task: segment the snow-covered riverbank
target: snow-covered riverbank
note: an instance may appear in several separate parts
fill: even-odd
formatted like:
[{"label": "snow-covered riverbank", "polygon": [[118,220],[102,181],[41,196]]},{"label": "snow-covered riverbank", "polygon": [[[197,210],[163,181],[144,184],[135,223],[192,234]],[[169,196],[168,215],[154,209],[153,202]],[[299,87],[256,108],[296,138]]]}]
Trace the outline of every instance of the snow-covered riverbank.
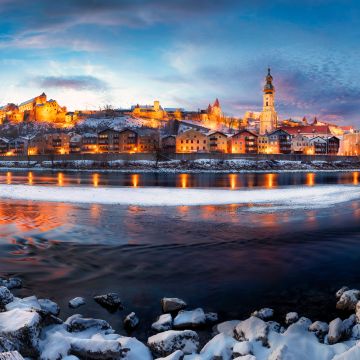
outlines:
[{"label": "snow-covered riverbank", "polygon": [[271,189],[247,189],[243,190],[170,188],[156,187],[135,188],[129,187],[71,187],[18,185],[8,185],[0,184],[0,198],[6,199],[63,202],[76,203],[89,203],[148,206],[184,206],[237,204],[254,205],[273,205],[294,208],[313,208],[326,207],[360,198],[360,187],[351,185],[322,185],[313,187],[303,186],[292,186],[287,188]]},{"label": "snow-covered riverbank", "polygon": [[[211,360],[215,359],[228,360],[352,360],[360,358],[360,290],[343,288],[336,292],[337,308],[348,313],[345,319],[336,318],[329,323],[309,320],[296,312],[288,313],[281,322],[273,321],[274,311],[268,307],[253,312],[248,319],[219,322],[216,313],[207,313],[202,308],[188,309],[185,301],[177,298],[163,298],[159,305],[159,316],[152,324],[148,324],[148,338],[146,342],[142,342],[133,337],[117,334],[108,322],[100,319],[84,318],[81,314],[81,306],[87,301],[96,301],[99,305],[111,310],[114,316],[123,318],[125,328],[131,329],[137,327],[141,321],[131,309],[124,309],[119,295],[113,293],[97,296],[92,299],[78,298],[68,302],[75,313],[65,320],[60,318],[61,311],[58,305],[50,299],[40,299],[35,296],[19,298],[13,294],[21,285],[21,280],[14,278],[0,281],[0,352],[18,351],[22,356],[31,359],[55,360],[64,359],[116,359],[139,360],[165,359],[170,360]],[[208,332],[210,340],[202,344],[198,334],[199,329]]]}]

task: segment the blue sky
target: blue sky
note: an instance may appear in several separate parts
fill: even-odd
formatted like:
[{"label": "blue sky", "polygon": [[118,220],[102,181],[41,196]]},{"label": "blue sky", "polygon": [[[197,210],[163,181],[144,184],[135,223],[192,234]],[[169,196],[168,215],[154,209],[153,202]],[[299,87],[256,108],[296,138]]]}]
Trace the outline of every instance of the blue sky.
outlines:
[{"label": "blue sky", "polygon": [[262,96],[261,90],[267,66],[271,67],[277,94],[277,109],[281,118],[313,116],[343,124],[360,125],[360,41],[360,6],[358,1],[304,0],[300,1],[280,0],[218,0],[62,0],[57,2],[38,0],[0,0],[0,104],[11,102],[19,103],[44,91],[70,109],[97,108],[106,104],[124,108],[137,103],[149,103],[158,98],[165,107],[181,106],[190,109],[204,108],[218,96],[225,112],[230,115],[241,116],[248,110],[261,110]]}]

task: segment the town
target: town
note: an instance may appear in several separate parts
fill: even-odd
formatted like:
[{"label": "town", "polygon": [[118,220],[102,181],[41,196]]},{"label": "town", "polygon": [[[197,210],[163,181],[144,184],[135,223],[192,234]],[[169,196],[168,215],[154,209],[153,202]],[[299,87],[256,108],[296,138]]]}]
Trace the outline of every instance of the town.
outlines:
[{"label": "town", "polygon": [[48,100],[45,93],[18,105],[8,104],[0,108],[0,156],[26,156],[52,154],[62,155],[71,154],[124,153],[152,153],[157,152],[174,153],[275,154],[335,155],[357,156],[360,152],[360,132],[349,126],[341,126],[321,121],[315,118],[309,122],[305,117],[300,121],[290,119],[280,120],[276,111],[275,88],[270,69],[268,69],[263,90],[263,106],[261,112],[247,111],[242,118],[224,116],[218,98],[204,110],[188,111],[181,108],[163,108],[158,100],[151,105],[135,105],[128,109],[115,109],[110,105],[98,110],[81,110],[69,112],[54,99]]}]

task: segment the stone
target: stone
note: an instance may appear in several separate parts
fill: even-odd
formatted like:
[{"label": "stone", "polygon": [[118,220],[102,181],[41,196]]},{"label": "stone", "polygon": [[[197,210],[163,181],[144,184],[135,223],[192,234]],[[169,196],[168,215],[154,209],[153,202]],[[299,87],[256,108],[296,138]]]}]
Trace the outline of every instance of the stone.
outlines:
[{"label": "stone", "polygon": [[190,354],[198,351],[199,343],[199,338],[197,333],[191,330],[175,331],[177,330],[169,330],[149,337],[147,342],[149,347],[156,356],[167,356],[171,354],[177,350],[181,350],[185,354]]},{"label": "stone", "polygon": [[299,316],[297,312],[289,312],[288,314],[287,312],[285,319],[285,323],[288,325],[295,323],[297,320],[298,322]]},{"label": "stone", "polygon": [[3,352],[7,352],[16,350],[16,347],[10,340],[3,336],[0,336],[0,353]]},{"label": "stone", "polygon": [[344,292],[349,290],[350,289],[346,286],[344,286],[336,292],[336,298],[340,299],[340,298]]},{"label": "stone", "polygon": [[109,294],[95,296],[94,299],[97,303],[108,310],[108,311],[113,312],[117,311],[119,309],[123,309],[122,300],[121,302],[120,296],[116,293],[107,293]]},{"label": "stone", "polygon": [[134,312],[132,312],[126,316],[124,320],[124,327],[127,329],[131,330],[137,327],[139,323],[139,319]]},{"label": "stone", "polygon": [[206,322],[209,323],[214,323],[218,321],[218,314],[214,312],[208,312],[210,313],[205,313]]},{"label": "stone", "polygon": [[329,326],[326,322],[316,321],[309,326],[309,331],[314,332],[317,337],[322,341],[324,340],[325,336],[328,332],[329,330]]},{"label": "stone", "polygon": [[21,354],[26,357],[37,357],[38,353],[38,339],[40,331],[40,323],[41,319],[39,314],[36,312],[19,309],[14,309],[6,312],[0,313],[0,337],[5,338],[12,342]]},{"label": "stone", "polygon": [[329,328],[327,340],[330,345],[337,343],[340,339],[342,335],[343,329],[343,324],[341,319],[339,318],[335,318],[337,319],[332,320],[329,325]]},{"label": "stone", "polygon": [[176,350],[175,352],[165,357],[158,358],[155,360],[181,360],[183,358],[184,354],[181,350]]},{"label": "stone", "polygon": [[201,356],[205,359],[231,359],[234,345],[238,342],[232,337],[221,333],[211,339],[203,348],[200,352],[200,356]]},{"label": "stone", "polygon": [[0,308],[4,309],[6,305],[10,303],[14,300],[14,296],[13,295],[9,290],[8,288],[4,286],[0,286]]},{"label": "stone", "polygon": [[234,330],[236,326],[240,323],[240,320],[229,320],[231,321],[227,321],[220,323],[213,327],[213,332],[216,334],[220,333],[224,333],[230,336],[234,336]]},{"label": "stone", "polygon": [[281,324],[275,321],[269,321],[265,322],[267,323],[269,331],[271,331],[279,333],[283,333],[285,329],[281,326]]},{"label": "stone", "polygon": [[79,314],[75,314],[67,319],[65,322],[66,326],[67,325],[69,333],[70,332],[80,332],[88,329],[93,328],[100,330],[106,330],[111,329],[111,326],[105,320],[99,319],[88,318],[84,318]]},{"label": "stone", "polygon": [[356,307],[357,302],[360,300],[360,291],[356,289],[351,289],[353,290],[347,290],[342,293],[336,305],[336,308],[342,310],[354,310]]},{"label": "stone", "polygon": [[116,359],[121,357],[122,353],[122,348],[119,342],[114,340],[88,339],[75,339],[77,338],[71,340],[71,353],[83,359]]},{"label": "stone", "polygon": [[76,297],[72,299],[71,299],[68,304],[70,308],[77,308],[85,304],[86,303],[84,298],[82,297]]},{"label": "stone", "polygon": [[172,326],[173,322],[171,314],[164,314],[160,315],[157,321],[152,324],[152,329],[159,332],[164,331],[166,331],[172,329]]},{"label": "stone", "polygon": [[26,310],[32,311],[33,310],[39,312],[41,311],[41,307],[36,296],[28,296],[30,297],[20,298],[14,298],[14,300],[10,303],[5,306],[5,307],[7,311],[12,310],[16,308]]},{"label": "stone", "polygon": [[357,323],[360,323],[360,301],[358,301],[355,308],[356,319]]},{"label": "stone", "polygon": [[348,338],[351,336],[353,326],[354,326],[356,322],[356,318],[355,314],[353,314],[349,316],[349,318],[343,320],[342,327],[342,337],[347,339]]},{"label": "stone", "polygon": [[38,299],[38,302],[40,306],[42,311],[47,314],[52,314],[50,315],[58,316],[60,312],[60,308],[57,303],[56,303],[49,299]]},{"label": "stone", "polygon": [[360,340],[360,324],[356,324],[352,329],[352,331],[351,338],[355,340]]},{"label": "stone", "polygon": [[256,311],[251,314],[253,316],[255,316],[263,320],[267,320],[273,317],[274,313],[274,310],[270,308],[263,308],[261,309]]},{"label": "stone", "polygon": [[12,277],[8,279],[0,279],[0,286],[4,286],[8,288],[9,290],[14,289],[20,289],[22,286],[22,281],[20,278],[14,277]]},{"label": "stone", "polygon": [[267,346],[268,340],[267,338],[268,334],[268,325],[262,320],[256,317],[252,316],[246,320],[242,321],[235,327],[234,332],[235,339],[242,341],[253,341],[253,340],[262,342],[264,346]]},{"label": "stone", "polygon": [[242,356],[244,356],[252,353],[252,351],[253,351],[251,342],[247,341],[242,341],[236,343],[233,348],[233,356],[237,357]]},{"label": "stone", "polygon": [[204,325],[206,322],[206,316],[202,308],[198,308],[194,310],[181,310],[174,319],[173,326],[175,329],[194,328]]},{"label": "stone", "polygon": [[161,299],[161,303],[162,311],[165,313],[171,312],[175,312],[186,308],[187,306],[186,302],[184,300],[177,298],[168,298],[164,297],[166,298]]}]

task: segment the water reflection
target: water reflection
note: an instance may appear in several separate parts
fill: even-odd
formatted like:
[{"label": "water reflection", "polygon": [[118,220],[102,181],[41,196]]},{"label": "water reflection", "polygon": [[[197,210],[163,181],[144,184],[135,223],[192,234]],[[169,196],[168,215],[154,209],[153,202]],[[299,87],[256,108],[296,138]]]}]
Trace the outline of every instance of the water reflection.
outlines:
[{"label": "water reflection", "polygon": [[7,172],[6,177],[6,182],[8,185],[12,183],[12,176],[11,172]]},{"label": "water reflection", "polygon": [[359,173],[357,172],[353,172],[353,183],[354,185],[358,185],[359,183]]},{"label": "water reflection", "polygon": [[307,174],[306,175],[306,185],[309,186],[314,186],[315,184],[315,173],[309,173]]},{"label": "water reflection", "polygon": [[231,189],[235,189],[237,186],[237,175],[235,174],[229,174],[229,180]]},{"label": "water reflection", "polygon": [[265,186],[270,189],[276,187],[277,185],[277,180],[278,174],[271,173],[269,174],[265,174]]},{"label": "water reflection", "polygon": [[138,187],[139,183],[139,175],[137,174],[133,174],[131,177],[132,182],[132,186],[134,187]]},{"label": "water reflection", "polygon": [[93,174],[93,185],[94,187],[98,187],[99,185],[99,175],[100,174],[97,173]]},{"label": "water reflection", "polygon": [[64,174],[60,172],[59,174],[58,172],[58,186],[63,186],[64,182]]},{"label": "water reflection", "polygon": [[33,174],[34,173],[30,172],[28,174],[28,183],[29,185],[33,185]]},{"label": "water reflection", "polygon": [[189,174],[183,173],[184,174],[180,174],[180,180],[182,189],[183,188],[187,188],[188,186],[188,182]]}]

